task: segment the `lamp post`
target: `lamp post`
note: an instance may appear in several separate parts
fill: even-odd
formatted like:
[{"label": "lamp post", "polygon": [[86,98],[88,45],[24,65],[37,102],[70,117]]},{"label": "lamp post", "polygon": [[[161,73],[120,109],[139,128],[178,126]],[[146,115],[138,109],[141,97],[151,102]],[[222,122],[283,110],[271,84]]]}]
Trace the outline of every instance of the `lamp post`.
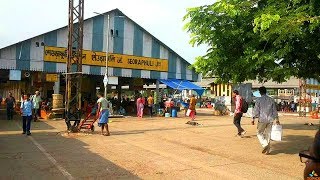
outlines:
[{"label": "lamp post", "polygon": [[109,13],[107,16],[107,35],[106,42],[107,40],[106,45],[106,62],[105,66],[106,64],[105,68],[106,68],[105,72],[104,81],[103,79],[105,89],[104,90],[104,97],[107,98],[107,93],[108,77],[108,59],[109,43],[109,34],[110,20]]},{"label": "lamp post", "polygon": [[[108,60],[109,44],[109,37],[110,21],[110,17],[108,13],[107,15],[107,31],[106,36],[107,34],[106,42],[107,40],[106,45],[106,62],[105,66],[106,68],[105,75],[103,81],[105,89],[104,92],[104,96],[106,99],[107,93],[108,77]],[[93,13],[100,15],[104,15],[103,14],[96,12]],[[116,17],[120,17],[122,18],[126,16],[113,16]]]}]

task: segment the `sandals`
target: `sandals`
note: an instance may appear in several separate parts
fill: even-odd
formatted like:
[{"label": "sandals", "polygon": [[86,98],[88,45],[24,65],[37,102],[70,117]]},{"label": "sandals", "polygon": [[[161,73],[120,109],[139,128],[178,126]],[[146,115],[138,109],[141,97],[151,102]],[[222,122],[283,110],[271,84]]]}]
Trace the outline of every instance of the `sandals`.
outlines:
[{"label": "sandals", "polygon": [[314,126],[314,124],[312,123],[306,123],[303,125]]},{"label": "sandals", "polygon": [[100,135],[106,136],[110,136],[110,133],[105,133],[103,134]]}]

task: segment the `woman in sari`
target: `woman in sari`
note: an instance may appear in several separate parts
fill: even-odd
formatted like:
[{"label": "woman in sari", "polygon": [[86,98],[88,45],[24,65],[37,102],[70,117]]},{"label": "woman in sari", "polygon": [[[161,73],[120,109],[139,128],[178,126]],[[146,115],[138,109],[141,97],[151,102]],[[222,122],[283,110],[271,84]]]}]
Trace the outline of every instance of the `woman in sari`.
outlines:
[{"label": "woman in sari", "polygon": [[190,114],[191,120],[191,121],[195,120],[196,108],[195,110],[196,100],[195,95],[192,95],[191,99],[190,100],[189,110],[191,110]]},{"label": "woman in sari", "polygon": [[142,118],[143,117],[144,105],[145,100],[144,99],[141,94],[140,96],[139,94],[139,98],[138,98],[136,103],[137,107],[137,117],[141,117]]}]

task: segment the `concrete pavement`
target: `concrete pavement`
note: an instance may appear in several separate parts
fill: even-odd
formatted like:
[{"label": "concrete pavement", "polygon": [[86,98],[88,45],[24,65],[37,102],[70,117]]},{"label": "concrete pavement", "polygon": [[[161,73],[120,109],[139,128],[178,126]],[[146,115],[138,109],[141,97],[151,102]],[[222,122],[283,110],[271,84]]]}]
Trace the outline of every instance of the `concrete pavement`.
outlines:
[{"label": "concrete pavement", "polygon": [[250,125],[250,118],[244,118],[242,122],[243,126],[248,132],[244,138],[235,137],[236,129],[232,123],[232,116],[212,116],[212,111],[198,111],[197,120],[202,126],[193,126],[185,124],[188,119],[179,114],[180,118],[166,118],[160,117],[139,119],[134,117],[115,119],[110,124],[111,136],[107,137],[99,135],[99,129],[96,125],[96,133],[81,133],[69,134],[65,133],[65,121],[45,121],[32,123],[32,138],[22,135],[18,119],[14,121],[0,120],[0,175],[0,179],[116,179],[256,179],[302,179],[302,173],[304,166],[297,155],[300,150],[307,149],[311,143],[315,134],[317,126],[307,126],[303,125],[306,121],[318,124],[317,120],[293,117],[282,117],[280,120],[283,125],[284,131],[282,142],[272,142],[271,155],[262,155],[260,145],[255,135],[256,126]]}]

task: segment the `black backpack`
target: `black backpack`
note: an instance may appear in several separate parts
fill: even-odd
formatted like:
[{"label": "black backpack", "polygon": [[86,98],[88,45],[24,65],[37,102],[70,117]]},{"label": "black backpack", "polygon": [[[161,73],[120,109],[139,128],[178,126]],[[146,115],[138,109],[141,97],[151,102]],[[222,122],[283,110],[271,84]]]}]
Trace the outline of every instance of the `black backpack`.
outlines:
[{"label": "black backpack", "polygon": [[248,106],[249,106],[245,99],[243,99],[242,102],[241,112],[244,113],[246,113],[248,110]]}]

